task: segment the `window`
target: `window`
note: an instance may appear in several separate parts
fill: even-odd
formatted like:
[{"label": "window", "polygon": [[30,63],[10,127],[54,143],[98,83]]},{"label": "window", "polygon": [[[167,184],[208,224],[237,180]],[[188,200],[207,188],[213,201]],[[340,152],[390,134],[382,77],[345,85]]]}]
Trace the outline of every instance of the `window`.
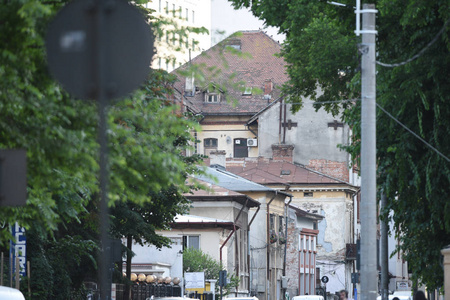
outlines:
[{"label": "window", "polygon": [[252,87],[245,87],[245,89],[243,93],[243,95],[252,95]]},{"label": "window", "polygon": [[159,7],[158,11],[161,12],[162,10],[162,0],[159,0]]},{"label": "window", "polygon": [[313,192],[304,192],[304,197],[313,197]]},{"label": "window", "polygon": [[162,65],[162,59],[160,58],[158,58],[158,68],[161,69]]},{"label": "window", "polygon": [[206,102],[211,103],[218,103],[219,101],[219,94],[212,93],[208,93],[206,98]]},{"label": "window", "polygon": [[220,92],[215,89],[215,87],[212,87],[212,90],[207,90],[205,93],[205,102],[208,103],[219,103],[221,99],[220,98],[221,95]]},{"label": "window", "polygon": [[166,2],[165,9],[165,13],[168,14],[169,14],[169,4],[167,0]]},{"label": "window", "polygon": [[270,214],[270,218],[269,220],[270,222],[269,227],[271,231],[274,231],[275,227],[275,216],[274,214]]},{"label": "window", "polygon": [[195,48],[196,42],[193,38],[192,40],[192,50],[195,51]]},{"label": "window", "polygon": [[204,147],[206,148],[210,148],[217,147],[218,143],[218,139],[214,138],[207,138],[205,139],[204,140]]},{"label": "window", "polygon": [[195,11],[192,11],[192,23],[196,22],[195,21]]},{"label": "window", "polygon": [[285,233],[284,226],[284,218],[283,216],[279,216],[279,218],[278,229],[279,233],[283,234]]},{"label": "window", "polygon": [[172,39],[172,44],[175,45],[176,43],[176,34],[174,31]]},{"label": "window", "polygon": [[174,3],[173,5],[173,11],[172,12],[174,18],[176,15],[176,7]]},{"label": "window", "polygon": [[217,150],[218,144],[218,139],[214,138],[207,138],[205,139],[204,140],[204,155],[209,156],[211,152]]},{"label": "window", "polygon": [[189,21],[189,12],[188,8],[185,9],[186,13],[186,21]]},{"label": "window", "polygon": [[199,236],[183,236],[183,249],[189,248],[200,249]]},{"label": "window", "polygon": [[238,139],[234,139],[234,148],[233,146],[234,153],[234,157],[237,158],[248,157],[248,152],[247,139],[245,138],[236,138]]},{"label": "window", "polygon": [[179,18],[181,19],[182,17],[182,8],[183,7],[179,6],[179,12],[178,10],[179,14]]}]

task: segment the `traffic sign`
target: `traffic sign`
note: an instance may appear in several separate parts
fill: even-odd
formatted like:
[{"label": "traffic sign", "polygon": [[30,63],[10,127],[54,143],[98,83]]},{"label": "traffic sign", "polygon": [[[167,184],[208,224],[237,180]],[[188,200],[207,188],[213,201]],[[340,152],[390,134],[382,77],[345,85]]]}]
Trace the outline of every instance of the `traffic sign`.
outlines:
[{"label": "traffic sign", "polygon": [[154,39],[152,31],[143,14],[137,9],[124,0],[74,0],[61,9],[49,26],[46,38],[46,46],[48,63],[50,71],[68,92],[81,99],[98,99],[100,94],[108,100],[125,96],[138,87],[149,74],[151,59],[154,53],[153,45]]}]

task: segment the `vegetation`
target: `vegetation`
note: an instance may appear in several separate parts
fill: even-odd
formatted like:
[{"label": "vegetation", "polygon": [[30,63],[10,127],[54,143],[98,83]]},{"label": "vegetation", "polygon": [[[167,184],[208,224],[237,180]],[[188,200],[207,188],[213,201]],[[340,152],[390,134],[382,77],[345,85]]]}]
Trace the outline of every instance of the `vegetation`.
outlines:
[{"label": "vegetation", "polygon": [[[6,253],[11,234],[8,226],[17,222],[27,230],[28,248],[28,259],[31,263],[32,285],[32,299],[85,299],[82,282],[86,280],[96,281],[98,241],[98,175],[99,171],[98,160],[97,126],[98,120],[96,102],[75,100],[61,88],[48,74],[44,46],[44,37],[48,23],[66,1],[13,0],[0,2],[0,36],[2,40],[0,55],[0,149],[23,148],[27,150],[27,184],[28,194],[27,205],[22,207],[0,207],[1,232],[0,239],[1,250]],[[181,195],[189,189],[185,182],[186,175],[198,171],[195,165],[201,157],[184,157],[183,153],[195,142],[190,135],[191,130],[198,129],[195,120],[190,116],[181,114],[172,101],[172,85],[174,77],[162,71],[156,71],[151,73],[142,88],[127,98],[111,106],[108,113],[109,183],[109,198],[113,223],[112,232],[116,237],[131,236],[139,242],[150,242],[159,247],[169,244],[167,240],[156,235],[154,230],[165,229],[176,214],[186,210],[187,200]],[[133,218],[137,218],[143,223],[133,224],[143,226],[131,231]]]},{"label": "vegetation", "polygon": [[[190,247],[183,250],[183,272],[205,272],[205,279],[212,279],[219,280],[219,272],[224,269],[220,262],[216,260],[206,253],[201,250]],[[229,295],[231,293],[239,286],[239,278],[232,274],[228,274],[228,284],[223,288],[222,292],[223,296]],[[218,292],[220,287],[216,283],[216,292]]]},{"label": "vegetation", "polygon": [[[389,204],[382,217],[387,218],[389,210],[394,212],[395,234],[401,242],[399,247],[413,272],[413,278],[419,280],[432,290],[443,285],[443,273],[440,250],[450,243],[450,206],[447,199],[450,185],[450,166],[449,162],[450,142],[446,136],[450,123],[450,84],[447,74],[450,67],[450,55],[449,27],[450,13],[449,2],[445,0],[418,1],[412,0],[373,0],[377,10],[377,61],[393,65],[390,67],[377,65],[377,141],[378,185],[387,193]],[[286,34],[282,54],[288,64],[289,81],[284,87],[284,91],[289,97],[295,111],[300,109],[302,96],[323,102],[317,105],[337,115],[342,109],[342,119],[352,127],[352,145],[346,148],[357,161],[360,153],[360,58],[357,45],[362,40],[354,34],[355,26],[354,1],[347,0],[339,1],[345,6],[338,6],[326,1],[290,0],[270,1],[229,0],[238,8],[243,7],[250,8],[254,15],[265,21],[267,25],[278,27],[280,32]],[[427,145],[398,124],[396,119],[429,144]],[[342,102],[342,100],[355,100],[350,102]],[[429,145],[438,150],[441,154],[432,149]]]}]

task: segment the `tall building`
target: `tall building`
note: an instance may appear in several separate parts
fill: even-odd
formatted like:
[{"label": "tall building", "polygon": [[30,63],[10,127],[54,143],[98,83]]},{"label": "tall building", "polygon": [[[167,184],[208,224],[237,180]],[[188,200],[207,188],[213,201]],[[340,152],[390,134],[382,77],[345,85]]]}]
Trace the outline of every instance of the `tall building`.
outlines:
[{"label": "tall building", "polygon": [[[211,39],[210,35],[211,29],[211,0],[152,0],[145,4],[145,7],[154,10],[154,16],[161,20],[163,25],[155,34],[155,43],[156,53],[153,58],[152,64],[152,68],[165,70],[169,72],[187,62],[198,55],[204,50],[209,49],[211,45]],[[208,31],[205,33],[196,33],[189,28],[204,28]]]}]

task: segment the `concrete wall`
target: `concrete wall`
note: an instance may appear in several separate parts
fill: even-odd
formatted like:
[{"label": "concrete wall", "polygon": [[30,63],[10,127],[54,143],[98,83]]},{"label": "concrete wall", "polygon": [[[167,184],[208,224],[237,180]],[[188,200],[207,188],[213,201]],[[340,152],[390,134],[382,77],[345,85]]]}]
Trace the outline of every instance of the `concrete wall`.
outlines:
[{"label": "concrete wall", "polygon": [[348,264],[342,263],[345,259],[346,243],[353,243],[353,199],[344,191],[334,190],[336,191],[313,191],[313,197],[304,197],[303,192],[290,192],[294,195],[292,203],[293,204],[305,210],[323,215],[324,219],[318,223],[319,235],[318,233],[317,258],[317,265],[321,270],[320,276],[327,274],[330,280],[327,286],[327,291],[334,292],[344,289],[351,290],[350,274],[352,270],[351,262]]},{"label": "concrete wall", "polygon": [[[298,125],[286,131],[286,135],[285,139],[286,143],[294,145],[294,162],[306,165],[314,169],[341,179],[348,180],[348,154],[344,151],[337,149],[338,144],[347,145],[349,137],[349,130],[348,125],[335,129],[327,124],[336,121],[340,122],[339,117],[334,117],[326,112],[322,109],[316,112],[310,100],[304,100],[304,107],[294,115],[290,111],[290,104],[288,107],[286,120],[291,120]],[[258,135],[259,137],[259,156],[272,157],[272,152],[271,145],[279,143],[283,141],[283,128],[281,136],[279,134],[280,104],[275,104],[273,107],[262,113],[259,119]]]}]

